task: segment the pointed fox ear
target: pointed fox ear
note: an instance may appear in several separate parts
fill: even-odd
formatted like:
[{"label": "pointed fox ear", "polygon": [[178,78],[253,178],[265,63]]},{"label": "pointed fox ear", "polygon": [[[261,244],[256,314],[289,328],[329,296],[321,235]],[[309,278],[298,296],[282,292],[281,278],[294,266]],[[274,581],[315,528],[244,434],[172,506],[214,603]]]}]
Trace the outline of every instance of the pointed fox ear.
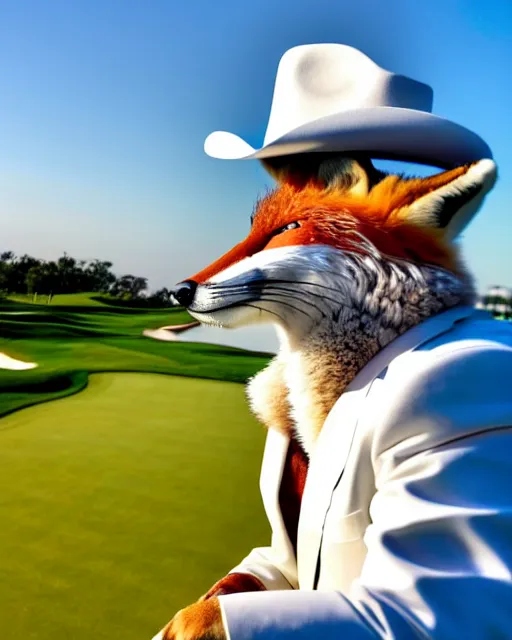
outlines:
[{"label": "pointed fox ear", "polygon": [[474,163],[422,179],[402,182],[407,193],[404,199],[409,200],[410,204],[400,207],[400,216],[410,222],[419,226],[442,229],[445,238],[452,241],[466,226],[477,212],[486,194],[492,189],[497,177],[497,169],[493,160],[485,159]]},{"label": "pointed fox ear", "polygon": [[271,176],[280,184],[290,184],[298,188],[302,188],[309,183],[313,183],[322,188],[343,191],[346,195],[363,196],[368,194],[372,186],[386,175],[374,168],[369,158],[356,158],[324,153],[309,153],[265,159],[262,163]]}]

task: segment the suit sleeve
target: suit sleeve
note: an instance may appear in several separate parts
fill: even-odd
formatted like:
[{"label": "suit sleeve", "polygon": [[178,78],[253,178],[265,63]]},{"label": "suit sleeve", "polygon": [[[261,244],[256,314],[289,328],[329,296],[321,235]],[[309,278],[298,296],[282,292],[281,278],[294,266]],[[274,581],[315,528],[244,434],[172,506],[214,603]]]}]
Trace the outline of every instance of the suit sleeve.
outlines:
[{"label": "suit sleeve", "polygon": [[[433,362],[411,381],[403,380],[398,396],[379,411],[379,422],[372,452],[377,491],[370,506],[372,522],[365,535],[367,555],[362,572],[349,597],[336,592],[283,592],[233,595],[219,598],[230,640],[286,640],[400,638],[476,639],[509,637],[512,606],[512,436],[512,350],[467,349]],[[388,400],[393,389],[387,389]]]},{"label": "suit sleeve", "polygon": [[287,560],[281,561],[280,554],[280,550],[275,546],[254,548],[245,559],[227,575],[240,573],[250,575],[256,578],[264,585],[265,589],[273,591],[278,590],[289,590],[294,588],[292,581],[297,578],[286,571]]}]

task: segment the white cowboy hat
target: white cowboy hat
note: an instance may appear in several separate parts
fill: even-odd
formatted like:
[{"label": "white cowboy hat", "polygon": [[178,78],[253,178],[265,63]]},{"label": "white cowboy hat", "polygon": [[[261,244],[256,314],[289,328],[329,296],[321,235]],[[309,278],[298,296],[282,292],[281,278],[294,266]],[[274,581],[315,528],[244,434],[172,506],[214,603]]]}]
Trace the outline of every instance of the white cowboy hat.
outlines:
[{"label": "white cowboy hat", "polygon": [[433,92],[430,86],[383,69],[357,49],[342,44],[316,44],[293,47],[283,55],[278,68],[269,120],[263,146],[256,150],[235,134],[219,131],[210,134],[205,142],[205,152],[212,157],[224,159],[261,159],[306,152],[363,152],[374,158],[406,160],[446,168],[485,158],[492,158],[492,151],[479,136],[466,128],[431,113]]}]

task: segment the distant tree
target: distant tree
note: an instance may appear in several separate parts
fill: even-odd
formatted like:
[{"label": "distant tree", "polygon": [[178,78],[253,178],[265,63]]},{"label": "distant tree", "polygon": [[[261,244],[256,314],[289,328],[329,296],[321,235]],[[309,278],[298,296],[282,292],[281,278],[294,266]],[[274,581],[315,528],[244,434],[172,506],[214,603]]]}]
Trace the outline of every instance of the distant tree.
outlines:
[{"label": "distant tree", "polygon": [[25,281],[27,293],[32,294],[45,294],[47,295],[61,292],[59,277],[59,268],[55,262],[44,262],[33,266],[28,270]]},{"label": "distant tree", "polygon": [[41,261],[25,254],[24,256],[11,258],[10,266],[11,264],[8,288],[9,292],[26,293],[26,277],[29,270],[34,266],[41,264]]},{"label": "distant tree", "polygon": [[116,281],[116,278],[111,269],[113,265],[112,262],[106,261],[101,261],[96,259],[89,263],[84,270],[84,273],[90,287],[85,290],[103,293],[108,293],[113,285]]},{"label": "distant tree", "polygon": [[14,256],[11,252],[7,251],[0,254],[0,291],[6,292],[9,288],[9,284],[11,268],[11,261]]},{"label": "distant tree", "polygon": [[[49,294],[87,292],[110,293],[128,299],[141,299],[146,297],[147,285],[147,279],[128,274],[117,279],[112,270],[113,262],[96,259],[89,261],[76,259],[65,253],[55,261],[40,260],[28,255],[18,257],[11,251],[2,251],[0,255],[0,290],[9,293]],[[161,290],[158,294],[162,301],[166,300],[168,296],[167,290]]]},{"label": "distant tree", "polygon": [[0,294],[3,295],[9,291],[9,287],[12,274],[12,262],[15,256],[12,251],[5,251],[0,254]]},{"label": "distant tree", "polygon": [[44,280],[44,277],[42,265],[35,265],[29,269],[26,275],[25,282],[26,286],[26,290],[29,295],[32,295],[41,291]]},{"label": "distant tree", "polygon": [[1,253],[0,254],[0,263],[11,262],[15,257],[14,253],[11,251],[5,251]]},{"label": "distant tree", "polygon": [[70,293],[78,291],[79,269],[76,260],[64,252],[63,256],[58,259],[56,263],[55,282],[55,291],[58,293]]},{"label": "distant tree", "polygon": [[127,274],[117,279],[115,283],[112,286],[110,291],[113,295],[128,299],[134,299],[140,297],[143,292],[147,289],[147,279]]},{"label": "distant tree", "polygon": [[153,305],[158,306],[169,306],[173,305],[173,301],[171,297],[171,292],[166,288],[161,288],[153,293],[152,295],[148,297],[148,301]]},{"label": "distant tree", "polygon": [[5,268],[3,263],[0,263],[0,293],[4,293],[8,292],[8,286],[9,278],[8,273],[6,268]]}]

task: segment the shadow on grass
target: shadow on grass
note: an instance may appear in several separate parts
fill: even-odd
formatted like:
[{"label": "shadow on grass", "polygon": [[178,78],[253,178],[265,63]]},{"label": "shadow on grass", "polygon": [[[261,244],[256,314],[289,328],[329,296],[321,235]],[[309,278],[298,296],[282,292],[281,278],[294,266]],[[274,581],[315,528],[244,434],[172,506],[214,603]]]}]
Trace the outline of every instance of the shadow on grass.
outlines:
[{"label": "shadow on grass", "polygon": [[[4,374],[0,383],[0,392],[2,396],[0,404],[0,417],[7,415],[21,408],[25,408],[33,405],[68,396],[78,392],[85,388],[88,383],[88,371],[72,371],[53,374],[46,374],[42,373],[34,375],[31,380],[25,382],[22,378],[7,380]],[[0,431],[3,430],[0,422]]]}]

